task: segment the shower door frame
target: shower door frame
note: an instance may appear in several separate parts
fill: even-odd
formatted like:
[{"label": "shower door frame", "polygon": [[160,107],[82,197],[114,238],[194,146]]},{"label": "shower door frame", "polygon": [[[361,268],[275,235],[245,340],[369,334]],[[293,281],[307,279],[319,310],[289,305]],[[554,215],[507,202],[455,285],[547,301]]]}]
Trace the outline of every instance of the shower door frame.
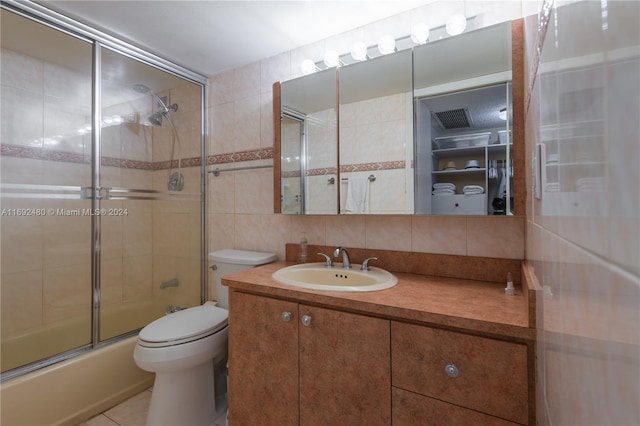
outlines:
[{"label": "shower door frame", "polygon": [[[207,192],[207,152],[205,138],[207,130],[206,110],[208,90],[206,77],[148,52],[35,3],[22,3],[15,0],[2,0],[0,8],[92,44],[92,95],[91,120],[92,124],[91,187],[58,187],[68,195],[76,192],[80,199],[91,198],[91,211],[99,211],[102,200],[114,200],[136,199],[141,200],[164,199],[181,199],[180,193],[119,188],[104,188],[100,186],[101,174],[101,124],[102,120],[101,89],[101,69],[102,49],[107,49],[197,85],[200,87],[200,115],[201,181],[200,185],[201,221],[200,304],[207,299],[207,265],[206,261],[207,245],[206,201],[205,196]],[[91,296],[91,343],[6,371],[0,375],[0,381],[5,381],[119,341],[128,338],[137,333],[137,329],[102,341],[100,340],[101,272],[101,215],[91,215],[91,279],[92,283]],[[110,189],[113,193],[121,195],[111,196]]]}]

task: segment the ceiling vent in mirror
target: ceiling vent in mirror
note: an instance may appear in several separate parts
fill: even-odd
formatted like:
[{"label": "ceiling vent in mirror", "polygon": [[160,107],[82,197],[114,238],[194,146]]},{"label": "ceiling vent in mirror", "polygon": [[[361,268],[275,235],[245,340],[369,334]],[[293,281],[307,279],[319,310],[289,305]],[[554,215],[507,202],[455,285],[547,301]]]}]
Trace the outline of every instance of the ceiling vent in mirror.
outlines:
[{"label": "ceiling vent in mirror", "polygon": [[433,117],[440,125],[445,130],[455,129],[470,128],[472,124],[471,118],[467,108],[458,108],[456,109],[437,112],[432,112]]}]

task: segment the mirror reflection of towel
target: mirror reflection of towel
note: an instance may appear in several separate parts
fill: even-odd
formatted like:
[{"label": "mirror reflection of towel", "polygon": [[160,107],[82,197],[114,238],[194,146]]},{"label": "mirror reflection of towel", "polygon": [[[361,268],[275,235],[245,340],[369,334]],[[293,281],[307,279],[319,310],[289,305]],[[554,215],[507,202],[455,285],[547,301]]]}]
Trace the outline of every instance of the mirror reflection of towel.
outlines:
[{"label": "mirror reflection of towel", "polygon": [[350,177],[348,180],[345,208],[346,212],[352,214],[365,213],[369,212],[368,200],[369,196],[369,181],[367,177]]}]

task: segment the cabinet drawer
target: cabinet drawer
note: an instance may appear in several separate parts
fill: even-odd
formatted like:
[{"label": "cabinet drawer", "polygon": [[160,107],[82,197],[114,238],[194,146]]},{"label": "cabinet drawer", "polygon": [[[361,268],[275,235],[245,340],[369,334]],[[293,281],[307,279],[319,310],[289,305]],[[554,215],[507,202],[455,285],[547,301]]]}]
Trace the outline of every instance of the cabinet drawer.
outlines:
[{"label": "cabinet drawer", "polygon": [[473,215],[487,215],[487,207],[486,194],[474,194],[472,195],[456,194],[450,195],[432,195],[432,214],[450,214]]},{"label": "cabinet drawer", "polygon": [[425,426],[454,425],[477,426],[515,426],[518,424],[512,422],[458,406],[393,387],[392,390],[392,424],[395,426]]},{"label": "cabinet drawer", "polygon": [[511,343],[480,337],[415,325],[392,322],[392,382],[393,386],[407,390],[523,424],[528,422],[528,413],[527,349],[525,345]]}]

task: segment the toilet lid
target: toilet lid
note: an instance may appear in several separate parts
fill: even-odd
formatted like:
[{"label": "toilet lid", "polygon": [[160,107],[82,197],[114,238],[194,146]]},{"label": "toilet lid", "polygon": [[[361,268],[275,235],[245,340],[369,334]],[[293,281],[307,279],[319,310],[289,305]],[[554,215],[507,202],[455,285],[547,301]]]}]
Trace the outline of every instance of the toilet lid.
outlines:
[{"label": "toilet lid", "polygon": [[228,310],[206,304],[186,309],[167,315],[152,322],[146,326],[139,332],[139,340],[149,343],[184,343],[208,336],[226,327],[228,320]]}]

